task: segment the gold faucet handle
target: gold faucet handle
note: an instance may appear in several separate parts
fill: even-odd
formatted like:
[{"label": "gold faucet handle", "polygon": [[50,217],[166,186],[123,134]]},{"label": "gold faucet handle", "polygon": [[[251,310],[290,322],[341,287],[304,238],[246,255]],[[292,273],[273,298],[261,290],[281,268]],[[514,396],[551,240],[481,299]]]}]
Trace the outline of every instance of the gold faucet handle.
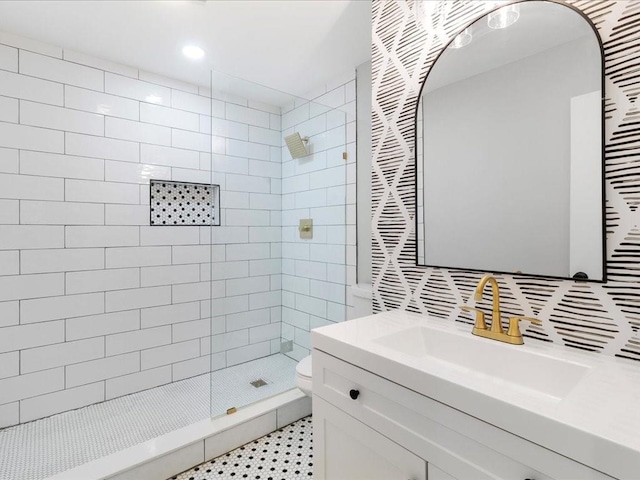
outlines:
[{"label": "gold faucet handle", "polygon": [[480,329],[487,329],[485,318],[485,313],[481,310],[477,308],[463,305],[458,307],[463,311],[472,312],[472,311],[476,313],[475,328]]},{"label": "gold faucet handle", "polygon": [[541,325],[543,323],[538,319],[533,317],[522,316],[518,317],[511,317],[509,320],[509,326],[507,334],[509,336],[518,337],[522,337],[522,334],[520,330],[519,325],[520,321],[528,321],[535,324]]}]

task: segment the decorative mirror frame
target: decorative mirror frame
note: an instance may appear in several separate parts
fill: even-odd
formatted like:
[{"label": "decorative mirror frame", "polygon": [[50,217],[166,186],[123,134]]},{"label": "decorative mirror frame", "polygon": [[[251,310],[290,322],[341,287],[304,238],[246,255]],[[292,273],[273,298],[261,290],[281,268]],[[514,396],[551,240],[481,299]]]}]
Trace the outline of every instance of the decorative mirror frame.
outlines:
[{"label": "decorative mirror frame", "polygon": [[517,273],[518,276],[580,281],[598,283],[607,283],[606,254],[606,239],[607,235],[606,222],[605,147],[606,141],[605,134],[606,100],[605,87],[605,54],[602,39],[597,28],[588,16],[578,8],[561,0],[517,0],[496,7],[486,11],[482,15],[455,32],[439,52],[428,70],[419,90],[414,113],[414,142],[413,147],[415,196],[414,201],[414,228],[415,234],[414,251],[415,265],[419,267],[425,267],[463,271],[513,275],[514,272],[480,269],[441,265],[433,265],[428,263],[425,255],[425,264],[418,263],[419,254],[418,249],[419,238],[418,231],[419,224],[418,217],[418,204],[419,197],[418,180],[419,171],[418,166],[418,116],[422,103],[422,94],[430,75],[431,71],[439,59],[459,34],[469,27],[485,18],[490,14],[506,6],[534,1],[555,4],[570,9],[582,17],[591,28],[598,43],[600,54],[601,107],[602,111],[601,122],[601,150],[600,154],[601,162],[601,191],[602,249],[601,255],[602,267],[602,279],[589,279],[525,273]]}]

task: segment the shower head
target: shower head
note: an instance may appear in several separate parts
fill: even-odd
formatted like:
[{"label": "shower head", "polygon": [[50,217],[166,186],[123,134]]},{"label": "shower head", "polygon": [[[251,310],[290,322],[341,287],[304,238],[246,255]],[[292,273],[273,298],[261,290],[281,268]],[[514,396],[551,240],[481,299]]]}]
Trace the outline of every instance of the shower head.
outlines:
[{"label": "shower head", "polygon": [[301,137],[298,131],[292,134],[285,137],[285,141],[293,159],[303,157],[309,154],[307,150],[306,145],[309,141],[309,137]]}]

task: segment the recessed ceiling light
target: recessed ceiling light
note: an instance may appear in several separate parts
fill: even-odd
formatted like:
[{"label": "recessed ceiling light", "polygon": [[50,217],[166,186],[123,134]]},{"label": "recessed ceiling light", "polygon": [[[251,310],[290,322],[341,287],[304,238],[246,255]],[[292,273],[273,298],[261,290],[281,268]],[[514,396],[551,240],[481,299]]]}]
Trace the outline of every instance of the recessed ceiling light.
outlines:
[{"label": "recessed ceiling light", "polygon": [[186,57],[193,60],[197,60],[203,58],[205,53],[203,49],[194,45],[188,45],[184,47],[183,46],[182,52]]}]

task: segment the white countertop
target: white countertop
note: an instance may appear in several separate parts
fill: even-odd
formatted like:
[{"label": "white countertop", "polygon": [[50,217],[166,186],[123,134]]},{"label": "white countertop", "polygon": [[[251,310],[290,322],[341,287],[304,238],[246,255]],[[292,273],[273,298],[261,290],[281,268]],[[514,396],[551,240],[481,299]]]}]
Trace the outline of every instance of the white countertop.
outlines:
[{"label": "white countertop", "polygon": [[[313,347],[404,386],[613,477],[624,479],[640,479],[640,363],[533,341],[517,346],[473,336],[469,325],[436,319],[400,310],[394,310],[312,330]],[[493,344],[498,349],[518,349],[536,354],[526,356],[534,361],[537,355],[548,356],[588,367],[588,373],[562,398],[552,397],[467,368],[431,357],[418,356],[378,344],[373,340],[414,326],[423,326]],[[501,365],[483,366],[488,370],[499,369]]]}]

